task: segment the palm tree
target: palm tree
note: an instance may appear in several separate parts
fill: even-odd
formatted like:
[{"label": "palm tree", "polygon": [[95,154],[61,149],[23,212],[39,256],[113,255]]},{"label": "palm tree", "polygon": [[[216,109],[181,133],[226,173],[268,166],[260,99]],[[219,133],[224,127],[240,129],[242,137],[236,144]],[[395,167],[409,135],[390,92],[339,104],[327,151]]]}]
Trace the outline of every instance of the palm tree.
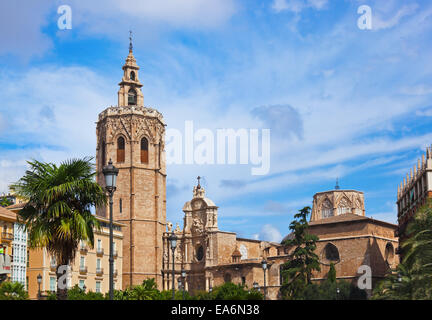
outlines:
[{"label": "palm tree", "polygon": [[73,159],[62,162],[59,166],[51,163],[45,163],[34,160],[28,162],[30,168],[20,180],[10,187],[17,195],[29,200],[18,216],[20,222],[24,224],[28,233],[30,248],[37,248],[46,247],[50,254],[56,258],[57,264],[57,294],[59,300],[65,300],[67,296],[67,291],[61,278],[62,274],[58,267],[62,265],[69,266],[75,257],[80,240],[86,242],[90,247],[94,247],[94,228],[100,228],[98,221],[91,212],[91,208],[101,206],[106,203],[106,196],[102,187],[96,183],[94,178],[95,174],[92,158]]}]

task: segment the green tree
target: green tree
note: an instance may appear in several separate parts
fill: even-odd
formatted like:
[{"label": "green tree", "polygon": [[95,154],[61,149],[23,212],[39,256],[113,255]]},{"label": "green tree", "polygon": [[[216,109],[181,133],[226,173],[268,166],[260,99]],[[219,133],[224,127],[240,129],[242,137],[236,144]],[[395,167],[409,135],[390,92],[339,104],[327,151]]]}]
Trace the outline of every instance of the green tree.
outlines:
[{"label": "green tree", "polygon": [[[106,203],[106,196],[104,190],[94,180],[95,175],[94,166],[91,162],[92,158],[74,159],[63,162],[58,166],[51,163],[45,163],[34,160],[28,162],[30,168],[20,180],[11,186],[11,190],[29,201],[19,213],[19,222],[24,223],[29,237],[29,244],[30,248],[45,247],[55,257],[58,265],[69,265],[74,260],[80,240],[84,241],[92,248],[94,244],[94,235],[93,230],[100,227],[98,221],[91,212],[91,208],[101,206]],[[57,272],[58,287],[57,291],[58,299],[64,301],[67,297],[67,290],[61,287],[61,273]]]},{"label": "green tree", "polygon": [[302,296],[302,292],[305,290],[306,286],[311,284],[312,271],[320,271],[319,257],[315,253],[318,237],[307,232],[309,225],[307,219],[311,209],[310,207],[304,207],[294,216],[295,220],[290,224],[290,228],[292,237],[286,240],[284,245],[290,247],[294,247],[294,249],[289,256],[289,261],[282,266],[282,273],[283,283],[281,287],[281,294],[284,299],[295,299]]},{"label": "green tree", "polygon": [[335,267],[333,263],[331,263],[330,266],[330,268],[327,276],[327,280],[330,282],[336,282],[336,271]]},{"label": "green tree", "polygon": [[431,284],[432,278],[432,201],[430,200],[417,211],[413,219],[408,225],[406,231],[408,238],[403,242],[401,246],[403,250],[403,260],[398,266],[396,270],[391,270],[383,281],[380,282],[374,290],[373,299],[404,300],[432,299],[432,288]]},{"label": "green tree", "polygon": [[24,289],[24,285],[18,282],[12,282],[6,281],[8,282],[3,282],[0,286],[0,300],[27,300],[28,298],[28,294],[26,290]]},{"label": "green tree", "polygon": [[0,206],[5,207],[9,206],[13,204],[13,202],[5,197],[4,197],[0,199]]}]

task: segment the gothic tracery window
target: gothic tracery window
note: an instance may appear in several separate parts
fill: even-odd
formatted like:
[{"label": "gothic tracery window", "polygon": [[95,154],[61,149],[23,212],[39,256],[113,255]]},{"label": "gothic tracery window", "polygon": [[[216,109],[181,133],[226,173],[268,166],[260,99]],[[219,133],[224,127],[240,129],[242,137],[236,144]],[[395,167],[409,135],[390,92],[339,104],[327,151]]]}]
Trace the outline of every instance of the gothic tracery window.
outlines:
[{"label": "gothic tracery window", "polygon": [[148,163],[148,141],[145,137],[141,139],[141,163]]},{"label": "gothic tracery window", "polygon": [[125,141],[123,137],[119,137],[117,140],[117,162],[120,163],[124,162],[125,160]]},{"label": "gothic tracery window", "polygon": [[136,105],[137,103],[137,95],[136,91],[132,88],[131,88],[128,93],[128,105]]},{"label": "gothic tracery window", "polygon": [[329,199],[327,199],[323,202],[322,207],[322,218],[327,218],[333,216],[333,206]]},{"label": "gothic tracery window", "polygon": [[338,215],[349,213],[351,213],[351,204],[349,200],[344,196],[339,203],[338,208]]}]

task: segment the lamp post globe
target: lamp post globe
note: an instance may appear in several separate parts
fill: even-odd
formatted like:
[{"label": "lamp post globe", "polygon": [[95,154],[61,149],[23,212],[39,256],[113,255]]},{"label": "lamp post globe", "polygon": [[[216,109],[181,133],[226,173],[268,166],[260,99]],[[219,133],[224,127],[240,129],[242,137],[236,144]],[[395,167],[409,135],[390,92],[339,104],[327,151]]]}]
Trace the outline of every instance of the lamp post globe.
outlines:
[{"label": "lamp post globe", "polygon": [[262,267],[264,274],[264,300],[266,300],[266,276],[267,262],[264,258],[261,262]]},{"label": "lamp post globe", "polygon": [[105,182],[106,186],[105,187],[108,192],[109,196],[109,242],[110,246],[109,259],[109,296],[110,300],[114,300],[114,265],[113,242],[113,194],[116,189],[116,184],[117,176],[120,170],[114,166],[113,166],[111,158],[106,166],[103,167],[102,172],[105,178]]}]

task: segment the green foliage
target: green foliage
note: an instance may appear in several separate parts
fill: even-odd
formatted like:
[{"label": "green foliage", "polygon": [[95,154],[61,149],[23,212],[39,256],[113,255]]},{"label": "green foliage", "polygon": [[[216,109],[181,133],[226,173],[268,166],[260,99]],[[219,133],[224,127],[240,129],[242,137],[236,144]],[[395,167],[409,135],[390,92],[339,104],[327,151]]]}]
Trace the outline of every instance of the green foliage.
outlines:
[{"label": "green foliage", "polygon": [[432,299],[432,203],[430,199],[426,204],[419,209],[415,215],[413,220],[407,227],[406,232],[410,237],[402,243],[402,247],[404,255],[402,261],[395,270],[391,270],[385,279],[378,284],[374,291],[372,299],[381,300],[415,300]]},{"label": "green foliage", "polygon": [[336,281],[336,271],[335,267],[333,263],[332,264],[331,262],[330,267],[327,278],[329,282],[333,282],[332,283]]},{"label": "green foliage", "polygon": [[284,245],[290,247],[294,247],[294,249],[289,256],[289,261],[282,266],[282,272],[283,284],[281,287],[281,294],[284,299],[294,299],[298,296],[301,296],[302,292],[306,289],[306,286],[311,284],[312,271],[320,271],[319,257],[315,254],[316,244],[318,237],[308,233],[308,227],[309,227],[307,219],[311,209],[309,206],[302,209],[294,216],[295,220],[291,223],[289,228],[292,232],[293,238],[285,241]]},{"label": "green foliage", "polygon": [[[101,206],[106,203],[106,196],[104,190],[94,181],[95,171],[90,158],[74,159],[63,162],[58,166],[51,163],[45,163],[34,160],[28,162],[30,168],[22,178],[10,187],[17,195],[28,200],[27,204],[20,210],[18,218],[20,222],[25,224],[28,234],[30,248],[45,247],[54,256],[60,265],[69,265],[75,257],[79,242],[83,240],[92,248],[94,244],[94,238],[93,229],[99,227],[98,221],[91,212],[91,208]],[[59,298],[66,299],[67,291],[58,289]]]},{"label": "green foliage", "polygon": [[90,292],[86,292],[77,285],[74,286],[74,287],[69,290],[68,289],[68,293],[67,300],[104,300],[105,298],[103,294],[101,293],[89,291]]},{"label": "green foliage", "polygon": [[[161,292],[157,289],[157,285],[154,278],[151,279],[148,279],[143,281],[141,285],[132,286],[128,288],[123,291],[117,290],[114,291],[114,299],[117,300],[161,300]],[[108,299],[108,292],[106,295]]]},{"label": "green foliage", "polygon": [[21,283],[17,282],[12,282],[6,281],[8,282],[3,282],[0,286],[0,300],[27,300],[28,298],[28,294],[24,287]]},{"label": "green foliage", "polygon": [[4,196],[1,200],[0,198],[0,206],[5,207],[9,206],[13,204],[13,202],[5,197]]},{"label": "green foliage", "polygon": [[212,292],[212,296],[214,300],[262,300],[263,296],[259,292],[255,290],[249,290],[244,286],[240,284],[236,284],[228,282],[220,286],[215,287]]}]

